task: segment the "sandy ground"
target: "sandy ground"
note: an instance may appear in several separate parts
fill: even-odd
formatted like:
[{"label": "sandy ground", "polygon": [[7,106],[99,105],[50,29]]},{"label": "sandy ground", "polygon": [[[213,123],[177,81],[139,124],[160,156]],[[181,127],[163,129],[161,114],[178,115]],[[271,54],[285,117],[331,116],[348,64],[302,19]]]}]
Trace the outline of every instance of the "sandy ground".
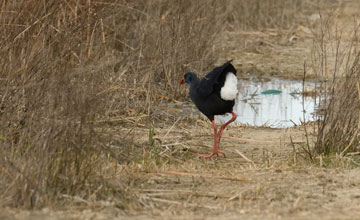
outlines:
[{"label": "sandy ground", "polygon": [[[211,123],[205,120],[177,120],[181,106],[175,106],[173,112],[166,112],[169,121],[155,126],[155,140],[156,156],[138,156],[143,154],[143,146],[148,144],[148,127],[134,127],[130,124],[117,130],[129,134],[137,144],[130,150],[124,153],[124,159],[129,158],[128,163],[120,164],[120,174],[112,181],[126,188],[125,193],[131,196],[127,203],[112,202],[88,202],[82,206],[53,210],[47,209],[30,211],[5,208],[0,211],[0,220],[20,219],[92,219],[96,220],[105,219],[356,219],[360,218],[360,169],[351,164],[353,158],[331,158],[326,161],[318,158],[312,163],[305,154],[303,148],[306,144],[303,126],[286,129],[257,128],[245,126],[231,126],[224,133],[220,147],[226,152],[227,158],[198,159],[196,153],[210,153],[213,144]],[[276,30],[265,30],[261,32],[230,32],[225,34],[224,38],[228,44],[224,45],[219,63],[228,58],[232,58],[243,77],[250,73],[268,77],[273,76],[288,78],[302,78],[304,60],[309,60],[313,41],[310,27],[299,26],[281,36]],[[345,1],[345,15],[339,16],[345,22],[355,11],[355,1]],[[316,133],[314,125],[307,125],[311,144]],[[313,72],[309,71],[308,78],[314,78]],[[129,159],[138,157],[135,162]]]}]

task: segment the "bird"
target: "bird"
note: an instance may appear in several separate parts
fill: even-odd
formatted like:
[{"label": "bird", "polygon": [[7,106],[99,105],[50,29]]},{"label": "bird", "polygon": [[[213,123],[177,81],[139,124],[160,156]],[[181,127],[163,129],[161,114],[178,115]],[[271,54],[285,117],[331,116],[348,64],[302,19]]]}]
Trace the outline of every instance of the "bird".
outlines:
[{"label": "bird", "polygon": [[[220,139],[225,128],[231,123],[236,120],[237,116],[233,109],[238,92],[237,84],[238,82],[236,74],[237,72],[233,65],[231,64],[232,60],[229,60],[222,65],[215,68],[211,72],[207,73],[201,80],[195,72],[188,72],[180,79],[179,84],[182,85],[185,83],[190,87],[189,92],[190,98],[197,108],[201,112],[211,121],[214,131],[214,141],[213,152],[209,154],[198,154],[198,156],[205,158],[210,158],[215,155],[219,156],[219,153],[226,157],[225,152],[219,150]],[[222,125],[219,131],[217,131],[217,127],[214,119],[215,115],[223,115],[227,113],[231,113],[232,117],[229,121]]]}]

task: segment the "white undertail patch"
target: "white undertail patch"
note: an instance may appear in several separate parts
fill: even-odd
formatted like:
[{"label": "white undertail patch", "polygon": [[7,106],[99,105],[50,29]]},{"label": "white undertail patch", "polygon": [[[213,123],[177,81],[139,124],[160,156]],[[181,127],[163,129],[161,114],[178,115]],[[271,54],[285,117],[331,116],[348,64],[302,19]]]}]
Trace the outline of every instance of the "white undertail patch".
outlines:
[{"label": "white undertail patch", "polygon": [[230,101],[235,99],[237,95],[238,91],[237,86],[238,82],[237,78],[235,74],[231,72],[228,72],[226,76],[225,82],[223,87],[221,88],[220,95],[222,99]]}]

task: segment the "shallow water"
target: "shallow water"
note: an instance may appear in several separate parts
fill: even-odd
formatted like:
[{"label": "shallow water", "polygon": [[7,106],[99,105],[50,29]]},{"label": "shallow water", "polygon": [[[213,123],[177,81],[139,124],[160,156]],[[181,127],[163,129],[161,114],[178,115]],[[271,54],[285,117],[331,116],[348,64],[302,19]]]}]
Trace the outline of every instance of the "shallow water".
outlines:
[{"label": "shallow water", "polygon": [[[316,119],[314,113],[319,102],[319,98],[307,96],[303,97],[301,93],[303,89],[302,81],[292,80],[273,79],[269,80],[239,80],[239,92],[236,104],[234,108],[235,113],[238,115],[236,123],[241,124],[245,124],[253,126],[265,126],[275,128],[286,128],[301,124],[301,121],[313,121]],[[314,91],[316,84],[312,82],[305,82],[305,91]],[[223,123],[231,118],[230,114],[223,116],[217,116],[215,121]]]}]

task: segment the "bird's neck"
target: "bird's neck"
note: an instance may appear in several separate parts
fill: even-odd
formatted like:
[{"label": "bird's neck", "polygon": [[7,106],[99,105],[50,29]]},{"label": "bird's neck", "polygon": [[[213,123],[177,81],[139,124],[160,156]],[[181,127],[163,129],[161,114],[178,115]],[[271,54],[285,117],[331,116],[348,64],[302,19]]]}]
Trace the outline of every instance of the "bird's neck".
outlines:
[{"label": "bird's neck", "polygon": [[193,73],[191,82],[190,82],[187,84],[191,87],[196,87],[200,82],[200,80],[196,74],[194,74]]}]

